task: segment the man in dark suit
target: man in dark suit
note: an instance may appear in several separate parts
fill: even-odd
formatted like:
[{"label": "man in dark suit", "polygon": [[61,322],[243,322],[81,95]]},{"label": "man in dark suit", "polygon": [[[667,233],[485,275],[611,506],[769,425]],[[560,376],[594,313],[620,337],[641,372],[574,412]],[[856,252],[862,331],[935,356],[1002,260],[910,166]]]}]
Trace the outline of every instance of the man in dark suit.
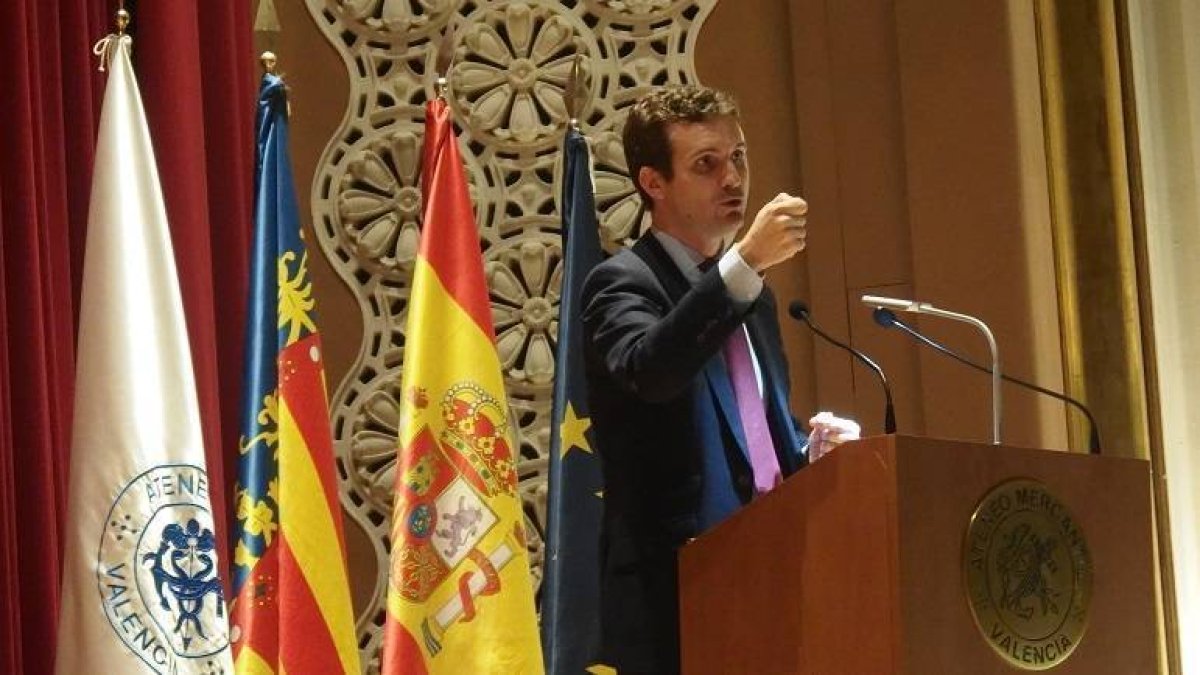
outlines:
[{"label": "man in dark suit", "polygon": [[854,424],[823,414],[808,439],[796,426],[788,408],[789,383],[774,299],[759,275],[805,249],[807,203],[803,199],[782,193],[760,209],[740,240],[734,240],[745,219],[749,181],[746,145],[733,100],[722,92],[693,85],[656,90],[631,107],[624,131],[624,147],[630,173],[652,216],[652,228],[633,245],[594,268],[583,290],[583,314],[591,414],[605,479],[605,509],[601,540],[601,594],[602,660],[624,673],[670,673],[679,671],[678,598],[676,556],[678,548],[841,441],[858,434]]}]

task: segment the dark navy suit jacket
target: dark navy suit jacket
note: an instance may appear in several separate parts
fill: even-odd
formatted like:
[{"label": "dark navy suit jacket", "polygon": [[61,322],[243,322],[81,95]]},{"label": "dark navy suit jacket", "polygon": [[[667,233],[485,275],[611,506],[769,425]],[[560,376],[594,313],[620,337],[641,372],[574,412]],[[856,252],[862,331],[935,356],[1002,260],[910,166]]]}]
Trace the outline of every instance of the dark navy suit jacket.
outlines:
[{"label": "dark navy suit jacket", "polygon": [[589,396],[594,432],[604,471],[604,518],[601,536],[601,589],[602,659],[622,673],[671,673],[679,671],[676,552],[681,545],[734,512],[754,496],[753,479],[733,391],[720,352],[728,336],[745,323],[761,370],[768,421],[784,476],[805,465],[804,437],[788,411],[788,375],[773,297],[767,288],[747,309],[733,302],[715,265],[692,286],[657,239],[651,234],[597,266],[586,280],[583,292],[585,338]]}]

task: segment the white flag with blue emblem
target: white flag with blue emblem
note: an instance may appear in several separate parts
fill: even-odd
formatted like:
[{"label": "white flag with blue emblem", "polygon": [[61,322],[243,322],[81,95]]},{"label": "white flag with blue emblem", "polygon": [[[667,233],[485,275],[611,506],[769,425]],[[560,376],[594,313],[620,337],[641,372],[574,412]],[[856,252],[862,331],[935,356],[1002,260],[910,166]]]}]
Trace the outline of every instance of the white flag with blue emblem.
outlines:
[{"label": "white flag with blue emblem", "polygon": [[56,668],[58,673],[232,673],[225,605],[220,578],[198,404],[184,314],[160,184],[140,96],[129,58],[130,37],[109,35],[96,49],[110,70],[100,120],[91,195],[78,341],[68,520],[65,530],[65,558]]}]

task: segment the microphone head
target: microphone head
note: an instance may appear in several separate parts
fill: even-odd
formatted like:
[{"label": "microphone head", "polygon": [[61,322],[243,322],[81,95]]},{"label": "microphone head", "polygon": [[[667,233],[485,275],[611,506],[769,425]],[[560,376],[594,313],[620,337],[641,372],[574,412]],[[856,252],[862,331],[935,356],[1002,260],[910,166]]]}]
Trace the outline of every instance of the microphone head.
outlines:
[{"label": "microphone head", "polygon": [[877,307],[872,314],[873,318],[876,323],[885,328],[891,328],[895,326],[897,321],[896,315],[889,309],[881,307]]},{"label": "microphone head", "polygon": [[794,319],[802,321],[808,321],[810,313],[808,305],[803,300],[794,300],[789,304],[788,311],[790,316]]}]

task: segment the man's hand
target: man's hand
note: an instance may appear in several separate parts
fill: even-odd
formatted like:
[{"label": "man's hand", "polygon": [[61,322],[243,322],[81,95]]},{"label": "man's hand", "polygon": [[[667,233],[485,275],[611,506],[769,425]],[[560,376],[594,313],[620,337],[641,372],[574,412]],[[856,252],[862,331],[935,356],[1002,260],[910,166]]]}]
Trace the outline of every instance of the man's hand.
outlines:
[{"label": "man's hand", "polygon": [[847,441],[860,439],[861,430],[860,426],[852,420],[837,417],[828,412],[820,412],[809,420],[811,430],[809,436],[809,461],[814,462],[822,457],[835,447]]},{"label": "man's hand", "polygon": [[743,237],[735,245],[743,260],[758,273],[788,259],[805,248],[807,203],[802,198],[780,193],[760,210]]}]

